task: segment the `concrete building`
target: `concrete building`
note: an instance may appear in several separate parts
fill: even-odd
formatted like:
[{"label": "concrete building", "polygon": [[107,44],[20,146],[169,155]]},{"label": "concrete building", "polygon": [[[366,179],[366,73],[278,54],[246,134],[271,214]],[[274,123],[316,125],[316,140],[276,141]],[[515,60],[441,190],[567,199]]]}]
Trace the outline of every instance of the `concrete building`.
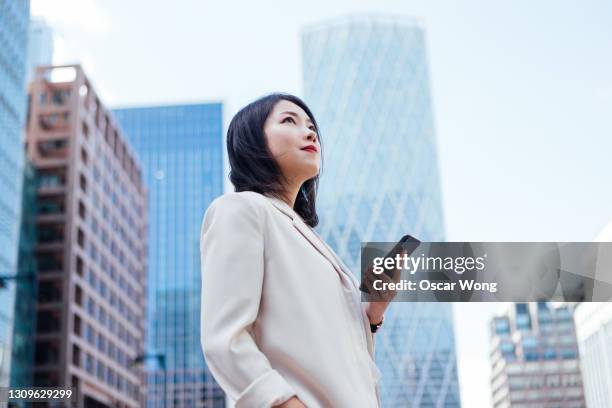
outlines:
[{"label": "concrete building", "polygon": [[576,331],[580,354],[581,367],[586,401],[589,408],[609,408],[612,402],[612,302],[594,302],[592,303],[582,303],[577,309],[574,316],[576,327]]},{"label": "concrete building", "polygon": [[112,115],[102,104],[79,65],[56,67],[39,67],[30,88],[30,102],[27,126],[27,154],[37,172],[38,185],[37,194],[36,254],[38,287],[33,379],[34,386],[57,387],[71,387],[76,396],[76,407],[139,407],[144,404],[143,369],[138,364],[144,351],[144,328],[147,248],[146,193],[139,163],[118,128]]},{"label": "concrete building", "polygon": [[492,319],[490,328],[491,338],[491,379],[492,401],[494,408],[581,408],[585,407],[576,336],[573,319],[574,304],[555,305],[547,302],[535,303],[512,303],[507,312]]}]

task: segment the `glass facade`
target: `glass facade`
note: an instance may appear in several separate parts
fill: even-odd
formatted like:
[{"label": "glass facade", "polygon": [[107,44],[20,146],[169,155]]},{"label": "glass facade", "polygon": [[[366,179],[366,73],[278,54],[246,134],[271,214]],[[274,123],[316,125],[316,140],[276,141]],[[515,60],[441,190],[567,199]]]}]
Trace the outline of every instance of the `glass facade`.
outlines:
[{"label": "glass facade", "polygon": [[[36,195],[38,186],[37,182],[36,171],[31,163],[27,162],[24,168],[24,175],[22,193],[22,203],[18,258],[18,278],[16,282],[16,296],[19,301],[15,303],[14,315],[15,317],[12,336],[12,360],[10,378],[10,387],[15,388],[31,387],[33,383],[34,343],[32,339],[35,335],[36,327],[37,287],[36,280],[37,266],[35,248],[37,240],[36,227],[37,204]],[[26,402],[18,406],[27,406]]]},{"label": "glass facade", "polygon": [[[23,133],[23,126],[25,118],[26,99],[25,82],[29,19],[29,0],[0,0],[0,275],[16,275],[16,269],[21,200],[22,177],[24,164]],[[11,338],[13,319],[13,308],[15,297],[15,284],[11,281],[2,280],[0,286],[0,386],[8,386],[11,360]]]},{"label": "glass facade", "polygon": [[53,36],[53,31],[49,24],[47,24],[45,20],[40,18],[35,18],[31,20],[29,32],[28,60],[27,77],[27,83],[34,77],[34,72],[36,67],[42,65],[51,65],[54,51]]},{"label": "glass facade", "polygon": [[147,305],[147,353],[164,354],[166,370],[149,370],[148,406],[160,406],[158,398],[163,393],[169,398],[164,406],[221,407],[225,405],[224,395],[206,368],[200,341],[200,294],[199,235],[203,215],[210,202],[223,193],[223,166],[222,107],[220,103],[118,109],[112,112],[140,158],[149,192],[149,273]]},{"label": "glass facade", "polygon": [[[320,125],[324,157],[317,205],[320,218],[318,229],[321,235],[355,273],[359,270],[361,241],[395,241],[408,232],[423,241],[444,241],[444,222],[441,204],[440,186],[424,30],[415,19],[365,15],[336,19],[306,27],[302,34],[302,51],[305,99]],[[395,303],[386,312],[384,330],[377,334],[376,361],[382,373],[381,396],[384,407],[460,407],[451,305],[443,303]]]}]

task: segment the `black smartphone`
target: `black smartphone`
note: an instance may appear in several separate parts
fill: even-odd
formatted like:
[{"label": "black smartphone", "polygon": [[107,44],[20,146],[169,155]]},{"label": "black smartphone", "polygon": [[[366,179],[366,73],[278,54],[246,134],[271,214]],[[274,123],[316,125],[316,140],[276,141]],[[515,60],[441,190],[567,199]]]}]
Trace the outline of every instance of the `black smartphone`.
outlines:
[{"label": "black smartphone", "polygon": [[[421,242],[421,241],[407,234],[403,236],[389,252],[385,256],[385,258],[394,258],[398,254],[403,251],[409,256],[417,249]],[[391,269],[386,269],[385,267],[384,273],[392,279],[394,275],[395,268]],[[362,282],[359,289],[363,292],[370,293],[367,287]]]}]

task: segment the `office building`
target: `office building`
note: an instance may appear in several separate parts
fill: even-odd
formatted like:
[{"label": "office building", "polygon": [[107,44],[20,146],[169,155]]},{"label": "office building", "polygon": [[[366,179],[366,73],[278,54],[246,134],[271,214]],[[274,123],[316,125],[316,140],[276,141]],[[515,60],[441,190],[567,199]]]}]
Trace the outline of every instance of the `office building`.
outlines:
[{"label": "office building", "polygon": [[573,318],[574,304],[552,304],[545,301],[535,303],[511,303],[507,312],[493,318],[490,325],[491,341],[491,375],[492,407],[497,408],[584,408],[585,404],[575,328]]},{"label": "office building", "polygon": [[27,134],[27,153],[37,173],[36,259],[38,287],[33,379],[34,387],[71,387],[76,397],[75,406],[110,407],[139,407],[143,405],[145,392],[143,370],[139,364],[144,354],[145,305],[147,245],[147,195],[139,162],[116,123],[111,112],[103,104],[79,65],[39,67],[30,88]]},{"label": "office building", "polygon": [[26,109],[26,94],[25,83],[29,18],[29,0],[2,0],[0,4],[0,387],[7,387],[9,383],[11,360],[11,344],[14,307],[16,290],[14,278],[17,271],[18,236],[19,232],[24,159],[23,146],[23,131]]},{"label": "office building", "polygon": [[[308,26],[302,31],[302,52],[305,102],[311,107],[320,127],[323,150],[323,164],[317,205],[320,221],[317,230],[355,274],[359,275],[361,241],[394,242],[407,233],[423,241],[444,241],[444,229],[436,142],[424,26],[413,18],[379,15],[356,15],[322,22]],[[382,373],[381,392],[383,407],[427,407],[431,406],[460,407],[451,304],[445,303],[396,303],[385,313],[385,327],[377,336],[376,359]]]},{"label": "office building", "polygon": [[117,109],[113,112],[142,161],[144,177],[149,188],[149,279],[148,284],[147,347],[150,354],[165,356],[165,367],[160,367],[152,361],[148,366],[148,407],[225,407],[225,396],[207,368],[201,348],[200,327],[201,282],[200,273],[199,236],[204,213],[211,201],[223,193],[223,170],[222,103],[217,103],[192,104]]},{"label": "office building", "polygon": [[584,390],[586,402],[589,408],[608,408],[612,400],[612,302],[606,302],[580,303],[574,315],[576,331],[580,354],[581,369],[584,385]]},{"label": "office building", "polygon": [[29,83],[34,75],[37,66],[47,65],[51,65],[53,61],[54,44],[53,39],[53,31],[50,25],[43,18],[37,17],[31,19],[29,31],[29,38],[27,62],[28,67],[27,72],[26,83]]}]

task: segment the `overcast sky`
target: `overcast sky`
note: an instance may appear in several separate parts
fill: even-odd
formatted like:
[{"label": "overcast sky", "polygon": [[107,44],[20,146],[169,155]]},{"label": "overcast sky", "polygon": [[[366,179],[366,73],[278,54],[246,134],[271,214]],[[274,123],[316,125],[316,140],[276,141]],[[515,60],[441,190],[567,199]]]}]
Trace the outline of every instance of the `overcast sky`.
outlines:
[{"label": "overcast sky", "polygon": [[[348,14],[371,12],[421,17],[426,29],[447,236],[451,241],[591,241],[612,216],[612,190],[610,186],[612,133],[612,2],[604,0],[514,0],[510,2],[410,0],[314,0],[299,2],[270,0],[248,1],[227,1],[176,0],[172,2],[133,0],[32,0],[32,13],[45,16],[56,31],[56,63],[81,62],[103,100],[109,107],[165,103],[207,101],[224,101],[226,123],[241,105],[272,90],[302,94],[299,27],[321,19]],[[498,304],[466,304],[455,307],[463,406],[484,407],[489,405],[487,321]]]}]

